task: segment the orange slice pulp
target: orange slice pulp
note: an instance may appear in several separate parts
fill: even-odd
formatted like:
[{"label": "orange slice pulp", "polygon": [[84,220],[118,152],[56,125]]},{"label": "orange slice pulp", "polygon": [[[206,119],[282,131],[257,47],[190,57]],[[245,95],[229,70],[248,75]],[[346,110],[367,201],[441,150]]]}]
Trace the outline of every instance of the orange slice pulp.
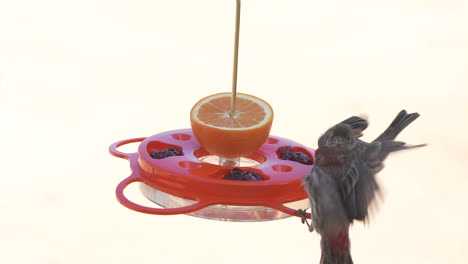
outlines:
[{"label": "orange slice pulp", "polygon": [[225,158],[234,158],[247,156],[255,152],[266,140],[268,136],[272,125],[273,117],[273,111],[270,105],[261,99],[247,94],[237,93],[236,100],[236,109],[231,117],[231,93],[221,93],[208,96],[198,101],[192,109],[190,119],[193,132],[200,144],[210,153]]}]

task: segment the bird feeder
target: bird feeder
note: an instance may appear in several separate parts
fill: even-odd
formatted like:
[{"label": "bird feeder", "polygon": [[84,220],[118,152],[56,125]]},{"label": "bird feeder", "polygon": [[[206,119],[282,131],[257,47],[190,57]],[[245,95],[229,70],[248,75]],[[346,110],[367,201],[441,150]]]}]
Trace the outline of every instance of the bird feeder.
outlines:
[{"label": "bird feeder", "polygon": [[[313,167],[314,151],[306,146],[285,138],[269,135],[264,144],[254,153],[240,159],[234,167],[242,169],[252,170],[261,175],[264,180],[256,181],[245,181],[227,180],[223,176],[234,168],[224,163],[220,163],[220,158],[211,154],[198,142],[191,129],[181,129],[161,133],[147,137],[128,139],[117,142],[111,145],[109,149],[111,154],[120,158],[127,159],[130,163],[131,175],[119,183],[116,189],[116,195],[119,202],[126,207],[138,212],[159,215],[168,215],[183,214],[212,219],[228,221],[260,221],[280,219],[290,216],[298,216],[294,210],[309,208],[308,196],[302,185],[302,179],[309,174]],[[130,183],[138,183],[142,194],[160,207],[147,207],[130,201],[123,192]],[[294,152],[302,152],[312,161],[308,164],[282,159],[278,150],[283,146],[291,146]],[[235,103],[239,33],[240,5],[240,0],[237,1],[235,47],[234,52],[233,97]],[[180,151],[183,155],[157,159],[151,156],[152,151],[161,151],[169,148],[174,148]],[[136,153],[123,153],[118,147],[131,143],[140,143]]]}]

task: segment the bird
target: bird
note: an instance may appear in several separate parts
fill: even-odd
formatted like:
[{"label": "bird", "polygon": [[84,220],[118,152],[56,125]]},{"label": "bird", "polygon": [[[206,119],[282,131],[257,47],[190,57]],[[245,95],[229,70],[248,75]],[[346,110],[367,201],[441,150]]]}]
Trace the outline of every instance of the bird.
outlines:
[{"label": "bird", "polygon": [[311,233],[314,229],[321,237],[321,255],[320,264],[352,264],[353,262],[350,251],[349,229],[354,220],[366,223],[369,219],[371,209],[377,206],[376,198],[382,196],[376,176],[384,167],[384,162],[391,152],[426,146],[426,144],[408,145],[404,142],[395,140],[399,133],[420,116],[417,112],[409,114],[405,110],[401,110],[391,123],[388,128],[375,139],[369,143],[360,139],[368,125],[368,120],[357,116],[353,116],[329,128],[318,140],[318,147],[315,153],[315,162],[310,174],[303,179],[304,188],[308,195],[311,206],[311,224],[307,223],[306,210],[300,209],[296,211],[302,222],[307,224]]}]

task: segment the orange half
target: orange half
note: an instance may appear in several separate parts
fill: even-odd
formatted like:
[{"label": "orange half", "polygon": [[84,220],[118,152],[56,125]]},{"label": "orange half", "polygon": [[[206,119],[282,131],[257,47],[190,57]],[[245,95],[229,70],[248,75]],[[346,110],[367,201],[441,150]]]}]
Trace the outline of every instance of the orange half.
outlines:
[{"label": "orange half", "polygon": [[268,136],[272,125],[273,117],[273,111],[270,105],[262,99],[247,94],[237,93],[236,100],[236,108],[233,116],[231,116],[231,93],[221,93],[208,96],[197,102],[191,111],[191,124],[194,134],[199,142],[206,150],[212,154],[227,158],[245,157],[255,152],[266,140]]}]

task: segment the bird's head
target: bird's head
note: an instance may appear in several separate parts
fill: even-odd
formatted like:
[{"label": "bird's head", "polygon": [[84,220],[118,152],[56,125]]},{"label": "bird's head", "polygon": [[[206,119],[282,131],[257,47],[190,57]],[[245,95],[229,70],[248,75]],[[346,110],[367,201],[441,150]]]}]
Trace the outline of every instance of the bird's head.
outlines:
[{"label": "bird's head", "polygon": [[349,125],[340,123],[333,127],[332,131],[332,135],[329,140],[328,144],[335,147],[340,150],[349,150],[353,148],[355,144],[355,139],[352,128]]}]

